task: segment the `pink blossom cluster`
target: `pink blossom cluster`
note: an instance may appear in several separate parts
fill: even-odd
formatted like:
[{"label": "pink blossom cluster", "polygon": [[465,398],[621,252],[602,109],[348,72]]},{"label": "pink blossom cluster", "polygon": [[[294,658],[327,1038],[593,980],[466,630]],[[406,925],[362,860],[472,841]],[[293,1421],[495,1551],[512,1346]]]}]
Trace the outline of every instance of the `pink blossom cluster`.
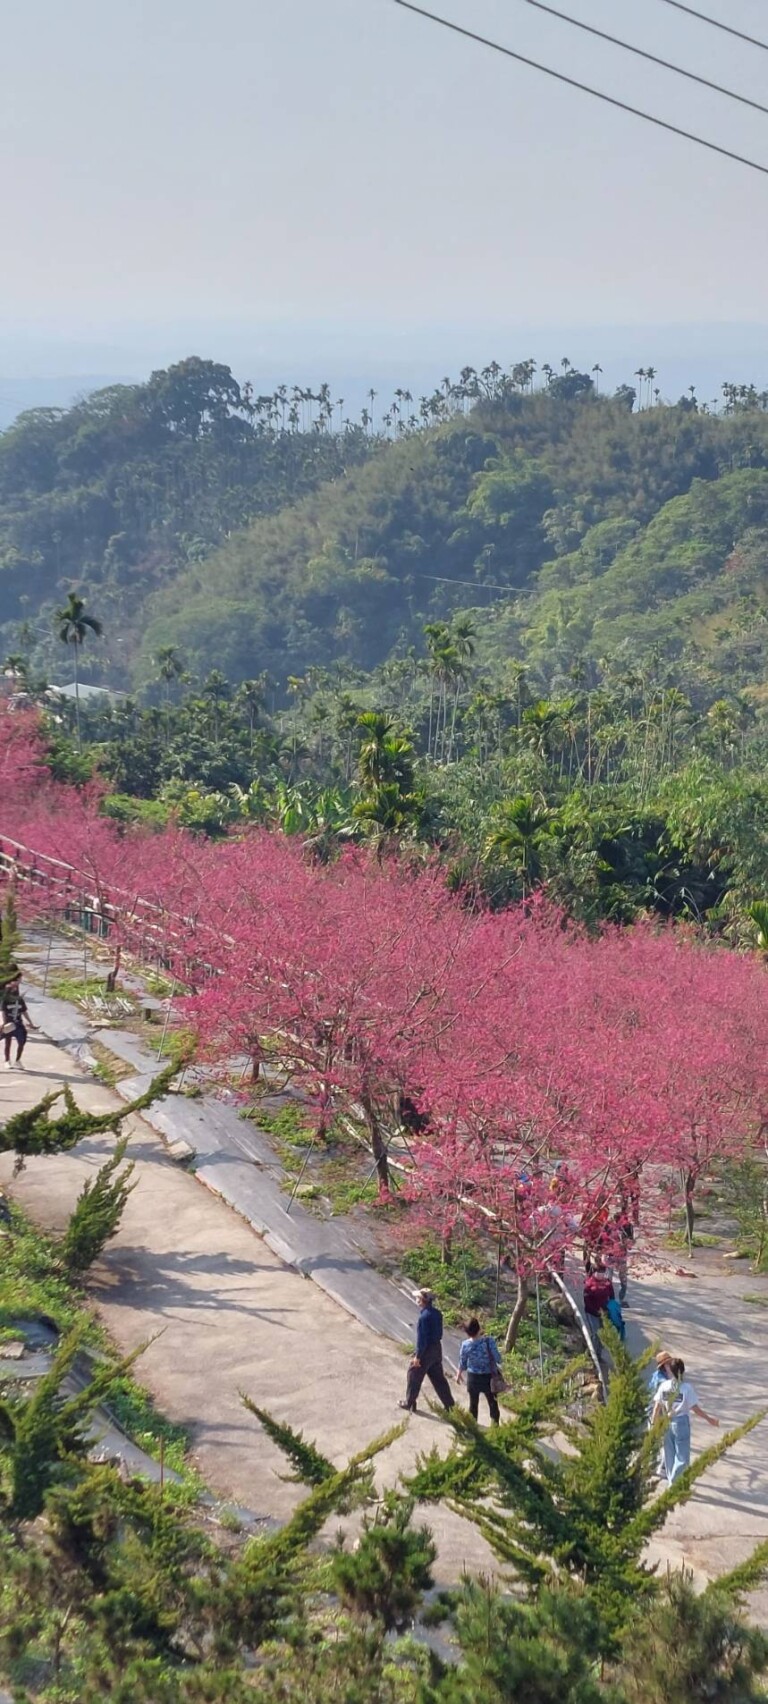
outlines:
[{"label": "pink blossom cluster", "polygon": [[[116,939],[138,951],[148,927],[154,947],[164,941],[168,963],[187,966],[192,989],[183,1006],[209,1061],[246,1054],[257,1066],[266,1042],[272,1043],[324,1127],[341,1109],[366,1128],[383,1187],[394,1176],[445,1237],[460,1224],[486,1228],[526,1274],[555,1265],[589,1224],[635,1204],[641,1184],[676,1172],[690,1192],[716,1162],[748,1152],[768,1113],[768,1005],[763,964],[675,927],[643,923],[590,936],[542,901],[496,913],[468,909],[447,891],[441,872],[348,849],[331,865],[319,865],[293,840],[257,829],[215,844],[177,830],[122,830],[99,815],[97,798],[46,777],[36,726],[0,712],[1,843],[20,842],[37,863],[58,859],[73,869],[70,886],[100,895]],[[37,901],[64,906],[63,891],[37,887]]]}]

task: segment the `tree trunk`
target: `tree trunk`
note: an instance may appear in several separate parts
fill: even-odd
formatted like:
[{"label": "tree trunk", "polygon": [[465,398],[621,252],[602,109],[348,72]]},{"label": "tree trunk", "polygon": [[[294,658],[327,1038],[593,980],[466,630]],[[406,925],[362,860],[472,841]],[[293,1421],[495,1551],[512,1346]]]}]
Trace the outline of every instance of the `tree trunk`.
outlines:
[{"label": "tree trunk", "polygon": [[517,1299],[510,1319],[505,1338],[504,1347],[507,1353],[515,1347],[520,1326],[524,1317],[530,1294],[529,1281],[523,1274],[518,1273],[518,1290]]},{"label": "tree trunk", "polygon": [[79,689],[78,652],[79,647],[76,641],[74,647],[75,700],[76,706],[76,732],[78,751],[81,747],[80,710]]},{"label": "tree trunk", "polygon": [[693,1257],[693,1244],[695,1215],[694,1208],[694,1193],[696,1178],[694,1172],[690,1171],[684,1176],[686,1235],[689,1259]]},{"label": "tree trunk", "polygon": [[382,1135],[379,1120],[368,1091],[364,1091],[360,1098],[369,1134],[372,1154],[376,1163],[379,1192],[384,1193],[388,1191],[390,1182],[386,1144]]}]

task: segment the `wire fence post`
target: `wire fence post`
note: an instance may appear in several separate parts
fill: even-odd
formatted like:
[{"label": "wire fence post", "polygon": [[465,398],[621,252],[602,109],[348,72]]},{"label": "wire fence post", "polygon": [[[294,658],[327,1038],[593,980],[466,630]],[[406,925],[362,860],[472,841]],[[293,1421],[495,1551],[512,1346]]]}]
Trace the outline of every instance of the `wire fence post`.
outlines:
[{"label": "wire fence post", "polygon": [[536,1302],[537,1324],[538,1344],[540,1369],[541,1381],[545,1381],[543,1349],[540,1286],[539,1276],[537,1272],[536,1277]]},{"label": "wire fence post", "polygon": [[162,1058],[164,1051],[170,1019],[173,1000],[175,995],[176,987],[176,982],[173,978],[170,994],[168,998],[163,1029],[160,1043],[158,1051],[158,1058]]},{"label": "wire fence post", "polygon": [[55,921],[52,917],[49,931],[46,956],[42,991],[43,995],[46,995],[49,976],[55,925]]},{"label": "wire fence post", "polygon": [[287,1215],[289,1215],[303,1177],[308,1165],[311,1155],[316,1144],[316,1136],[314,1133],[301,1167],[289,1200],[288,1206],[285,1210]]}]

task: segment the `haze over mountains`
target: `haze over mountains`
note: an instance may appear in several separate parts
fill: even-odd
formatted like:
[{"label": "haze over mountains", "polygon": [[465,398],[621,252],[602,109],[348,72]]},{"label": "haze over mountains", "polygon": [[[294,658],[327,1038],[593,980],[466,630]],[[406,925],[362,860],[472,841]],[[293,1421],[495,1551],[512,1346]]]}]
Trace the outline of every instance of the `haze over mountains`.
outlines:
[{"label": "haze over mountains", "polygon": [[701,400],[719,398],[724,379],[768,385],[768,326],[759,324],[697,323],[682,325],[528,325],[520,323],[459,326],[441,323],[437,321],[409,330],[371,324],[270,324],[260,327],[224,320],[187,320],[150,324],[105,323],[101,329],[74,328],[67,336],[50,327],[0,331],[0,429],[8,426],[19,413],[30,408],[68,406],[84,394],[113,383],[141,382],[152,369],[171,365],[193,348],[226,363],[260,390],[270,390],[288,379],[316,385],[325,381],[358,414],[371,388],[386,393],[403,384],[415,394],[431,391],[443,377],[468,362],[479,368],[494,357],[511,361],[532,356],[540,366],[557,351],[587,372],[599,360],[606,389],[630,381],[638,365],[654,365],[664,400],[675,400],[693,383]]}]

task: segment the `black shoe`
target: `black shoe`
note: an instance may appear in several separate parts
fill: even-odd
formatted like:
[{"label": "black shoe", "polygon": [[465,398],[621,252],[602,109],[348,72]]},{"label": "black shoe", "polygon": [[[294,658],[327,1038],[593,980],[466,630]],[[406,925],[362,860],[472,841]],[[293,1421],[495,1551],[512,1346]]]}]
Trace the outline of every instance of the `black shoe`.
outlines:
[{"label": "black shoe", "polygon": [[413,1413],[417,1412],[417,1407],[416,1403],[411,1404],[405,1400],[400,1400],[397,1405],[402,1409]]}]

